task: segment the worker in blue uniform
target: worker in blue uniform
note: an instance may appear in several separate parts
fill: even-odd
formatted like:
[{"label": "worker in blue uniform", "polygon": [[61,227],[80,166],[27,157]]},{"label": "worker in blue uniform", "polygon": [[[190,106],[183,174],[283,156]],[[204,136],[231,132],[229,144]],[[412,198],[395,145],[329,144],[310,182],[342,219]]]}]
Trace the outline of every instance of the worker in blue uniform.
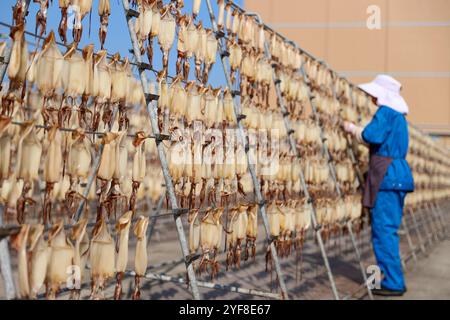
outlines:
[{"label": "worker in blue uniform", "polygon": [[370,150],[369,168],[364,190],[363,205],[371,209],[372,237],[373,247],[377,263],[384,276],[380,287],[372,290],[374,294],[386,296],[402,296],[406,290],[403,274],[399,249],[399,237],[397,232],[401,223],[405,197],[407,193],[414,191],[414,183],[410,167],[405,159],[408,151],[408,125],[405,117],[408,113],[408,106],[400,94],[401,84],[390,76],[384,75],[378,75],[373,82],[358,86],[377,101],[378,108],[372,120],[365,128],[359,127],[352,123],[344,122],[344,130],[355,136],[359,142],[367,144]]}]

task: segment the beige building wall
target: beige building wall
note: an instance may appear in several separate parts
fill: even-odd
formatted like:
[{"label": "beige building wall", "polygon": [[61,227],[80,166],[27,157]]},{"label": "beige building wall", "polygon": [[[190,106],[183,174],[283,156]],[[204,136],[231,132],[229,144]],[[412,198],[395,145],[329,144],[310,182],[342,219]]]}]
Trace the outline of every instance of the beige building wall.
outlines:
[{"label": "beige building wall", "polygon": [[[324,59],[335,70],[342,73],[355,83],[369,82],[377,73],[389,73],[403,83],[403,94],[410,107],[410,120],[426,131],[441,136],[450,136],[450,0],[273,0],[245,0],[245,6],[248,10],[260,13],[263,20],[280,32],[320,59]],[[366,9],[371,5],[377,5],[381,10],[381,30],[369,30],[365,24],[369,16]],[[446,138],[446,142],[450,147],[450,138]]]}]

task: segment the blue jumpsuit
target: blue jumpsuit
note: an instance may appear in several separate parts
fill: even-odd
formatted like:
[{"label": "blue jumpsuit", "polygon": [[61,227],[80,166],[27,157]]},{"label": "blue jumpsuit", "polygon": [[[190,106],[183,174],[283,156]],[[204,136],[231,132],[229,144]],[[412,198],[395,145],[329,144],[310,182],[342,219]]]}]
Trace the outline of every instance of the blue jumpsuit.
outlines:
[{"label": "blue jumpsuit", "polygon": [[414,190],[414,182],[410,168],[405,159],[408,151],[408,126],[404,115],[386,106],[380,106],[370,123],[366,126],[362,133],[363,140],[370,145],[371,154],[375,154],[393,159],[387,170],[375,200],[375,204],[371,211],[372,231],[372,243],[377,263],[384,275],[381,285],[385,289],[403,291],[405,287],[399,249],[399,237],[397,232],[401,223],[405,194]]}]

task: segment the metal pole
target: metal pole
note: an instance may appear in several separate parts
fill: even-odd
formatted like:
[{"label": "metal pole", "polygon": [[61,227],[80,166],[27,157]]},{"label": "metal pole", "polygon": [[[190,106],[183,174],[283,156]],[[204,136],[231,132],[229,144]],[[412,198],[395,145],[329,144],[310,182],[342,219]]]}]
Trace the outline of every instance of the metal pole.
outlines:
[{"label": "metal pole", "polygon": [[[203,288],[223,290],[236,293],[254,296],[257,296],[274,299],[282,299],[281,295],[277,293],[267,292],[259,290],[251,289],[244,288],[235,286],[201,281],[197,281],[198,286]],[[148,272],[145,276],[145,278],[155,280],[178,283],[179,284],[185,284],[187,279],[180,277],[175,277],[167,275]],[[128,273],[131,275],[135,275],[133,271]]]},{"label": "metal pole", "polygon": [[434,217],[430,217],[431,212],[429,212],[428,207],[426,202],[425,204],[424,202],[422,211],[423,217],[423,221],[426,222],[426,223],[429,228],[429,234],[430,238],[437,242],[439,239],[437,236],[437,231],[438,231],[434,223],[433,218]]},{"label": "metal pole", "polygon": [[[288,294],[275,246],[270,236],[270,229],[266,209],[265,200],[261,192],[260,184],[257,178],[255,167],[250,158],[248,152],[248,148],[245,148],[247,156],[249,170],[252,178],[255,195],[259,205],[259,211],[261,215],[264,227],[269,244],[272,260],[274,263],[275,269],[282,294],[283,299],[288,299]],[[226,54],[226,45],[221,37],[218,41],[219,52],[221,57],[222,65],[228,86],[232,90],[232,84],[228,68],[228,64]],[[240,114],[238,106],[234,98],[233,100],[234,110],[237,120],[237,137],[246,146],[244,129],[241,120],[237,115]],[[206,0],[206,1],[213,30],[217,36],[218,33],[218,28],[212,6],[210,0]]]},{"label": "metal pole", "polygon": [[446,236],[445,225],[445,224],[440,214],[439,213],[439,209],[438,211],[434,202],[431,202],[430,206],[436,216],[436,218],[440,226],[441,230],[442,233],[444,237]]},{"label": "metal pole", "polygon": [[424,215],[424,208],[421,208],[420,212],[419,210],[419,215],[421,220],[421,224],[423,225],[426,235],[426,242],[427,240],[432,247],[433,244],[433,235],[428,226],[427,220],[425,216]]},{"label": "metal pole", "polygon": [[0,63],[0,89],[3,82],[4,77],[6,73],[7,68],[9,64],[12,51],[11,47],[6,46],[3,56],[3,62]]},{"label": "metal pole", "polygon": [[[304,176],[304,172],[300,171],[299,176],[302,187],[307,201],[310,205],[310,207],[314,231],[316,235],[319,246],[324,263],[335,299],[339,301],[339,296],[332,271],[328,259],[327,253],[322,238],[321,232],[322,227],[317,225],[316,213],[308,189]],[[280,85],[277,79],[274,67],[272,67],[272,78],[275,86],[278,102],[282,112],[285,126],[289,139],[290,147],[292,151],[299,160],[301,158],[296,146],[292,132],[292,128],[288,117],[287,110],[282,97]],[[264,49],[265,57],[270,60],[272,59],[267,41],[265,39],[264,44]],[[255,13],[247,13],[247,15],[254,15],[256,18],[259,24],[263,24],[261,17]]]},{"label": "metal pole", "polygon": [[[16,293],[15,288],[12,272],[10,255],[9,251],[8,242],[8,236],[0,240],[0,269],[4,282],[5,296],[7,300],[13,299]],[[4,206],[0,204],[0,226],[3,225],[3,220]]]},{"label": "metal pole", "polygon": [[150,222],[149,228],[148,229],[147,242],[147,246],[149,244],[153,234],[158,216],[158,215],[160,212],[163,205],[166,194],[166,192],[164,192],[158,201],[158,203]]},{"label": "metal pole", "polygon": [[409,232],[409,227],[408,229],[406,218],[403,218],[402,224],[407,240],[408,245],[411,251],[412,256],[416,264],[417,262],[417,257],[415,251],[416,251],[416,247],[414,246]]},{"label": "metal pole", "polygon": [[433,207],[432,203],[426,203],[426,205],[428,209],[432,215],[433,216],[432,220],[435,227],[437,240],[439,240],[439,235],[446,237],[443,231],[443,225],[442,225],[438,215],[436,213]]},{"label": "metal pole", "polygon": [[442,214],[442,211],[440,207],[437,202],[433,202],[432,205],[432,207],[436,212],[441,222],[444,232],[445,235],[447,231],[446,223]]},{"label": "metal pole", "polygon": [[409,214],[410,213],[412,220],[413,220],[414,228],[415,229],[419,240],[419,244],[423,253],[426,254],[425,243],[423,238],[422,237],[421,230],[420,232],[419,226],[414,213],[414,210],[410,207],[408,210]]},{"label": "metal pole", "polygon": [[[141,82],[145,96],[146,96],[147,110],[151,123],[153,134],[157,137],[156,142],[159,157],[166,186],[166,191],[169,197],[170,204],[173,211],[177,211],[179,209],[175,193],[173,182],[169,171],[168,164],[163,144],[162,143],[157,120],[157,105],[149,99],[149,86],[146,74],[145,73],[145,68],[141,68],[139,70]],[[174,217],[179,240],[186,266],[191,290],[195,300],[200,300],[201,296],[199,291],[195,274],[190,258],[188,246],[180,215],[175,214]],[[135,58],[137,63],[141,66],[143,61],[141,56],[137,38],[132,17],[130,14],[128,0],[122,0],[123,7],[133,48]]]}]

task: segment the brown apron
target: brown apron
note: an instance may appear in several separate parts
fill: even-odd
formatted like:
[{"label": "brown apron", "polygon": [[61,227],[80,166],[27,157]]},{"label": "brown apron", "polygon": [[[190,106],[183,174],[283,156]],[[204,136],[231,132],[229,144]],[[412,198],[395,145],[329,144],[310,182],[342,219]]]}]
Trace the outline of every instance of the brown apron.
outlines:
[{"label": "brown apron", "polygon": [[387,170],[393,159],[389,157],[386,157],[372,154],[374,155],[370,155],[369,167],[366,181],[364,190],[363,203],[364,207],[369,208],[373,208],[375,205],[376,197]]}]

